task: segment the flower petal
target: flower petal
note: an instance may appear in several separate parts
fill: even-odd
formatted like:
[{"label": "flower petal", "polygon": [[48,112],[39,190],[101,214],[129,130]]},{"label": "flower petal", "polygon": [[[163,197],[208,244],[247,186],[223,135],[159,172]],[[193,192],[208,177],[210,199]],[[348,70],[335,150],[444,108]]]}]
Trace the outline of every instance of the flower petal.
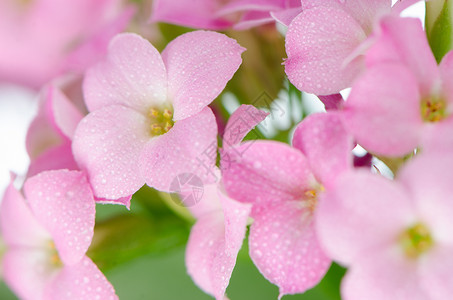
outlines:
[{"label": "flower petal", "polygon": [[328,184],[332,181],[342,172],[352,167],[352,150],[354,146],[352,138],[344,128],[339,113],[330,112],[332,113],[324,113],[312,114],[302,121],[296,128],[292,142],[294,147],[302,151],[306,156],[315,175],[324,185]]},{"label": "flower petal", "polygon": [[262,121],[270,114],[258,109],[251,105],[241,105],[230,117],[225,128],[223,136],[223,148],[226,150],[232,146],[239,144],[248,133],[256,126]]},{"label": "flower petal", "polygon": [[60,257],[64,264],[70,265],[78,262],[84,255],[91,243],[94,231],[95,215],[95,204],[91,190],[84,173],[77,171],[60,170],[58,171],[49,171],[43,172],[27,180],[24,186],[24,190],[32,211],[38,220],[51,234]]},{"label": "flower petal", "polygon": [[420,283],[421,285],[429,296],[429,299],[437,300],[448,299],[453,293],[453,278],[452,274],[453,264],[453,256],[452,258],[453,249],[450,244],[449,246],[438,246],[433,249],[432,250],[421,263],[419,274],[420,274]]},{"label": "flower petal", "polygon": [[113,287],[107,279],[93,262],[85,255],[80,262],[71,266],[65,266],[46,288],[45,293],[47,299],[71,299],[75,300],[80,299],[103,299],[110,300],[119,299],[116,295]]},{"label": "flower petal", "polygon": [[272,141],[251,141],[232,148],[226,152],[222,152],[222,159],[221,163],[222,167],[223,182],[227,192],[232,198],[242,202],[258,204],[277,201],[276,202],[302,199],[306,190],[311,188],[315,181],[305,157],[300,151],[289,146],[283,143]]},{"label": "flower petal", "polygon": [[51,265],[51,258],[48,252],[44,249],[35,248],[15,247],[6,252],[2,259],[2,276],[4,280],[16,295],[21,299],[44,299],[44,291],[46,287],[51,281],[54,275],[58,272],[58,268]]},{"label": "flower petal", "polygon": [[345,173],[338,178],[334,187],[322,194],[316,214],[316,223],[320,241],[329,256],[333,259],[346,265],[352,263],[359,256],[366,253],[369,249],[392,244],[404,228],[412,224],[416,219],[416,214],[412,203],[402,187],[395,183],[378,175],[372,174],[365,170]]},{"label": "flower petal", "polygon": [[73,150],[74,156],[81,168],[87,172],[96,197],[111,199],[129,196],[138,190],[145,183],[139,172],[139,158],[142,150],[147,141],[151,138],[145,117],[133,110],[119,105],[113,105],[88,114],[81,122],[76,131],[73,143]]},{"label": "flower petal", "polygon": [[110,43],[107,56],[104,60],[88,70],[86,74],[83,86],[86,103],[90,111],[94,111],[109,105],[121,104],[129,107],[146,114],[151,105],[160,104],[167,100],[167,80],[165,67],[158,51],[146,40],[138,35],[130,33],[124,33],[116,36]]},{"label": "flower petal", "polygon": [[316,7],[304,11],[295,18],[290,25],[286,37],[286,50],[288,57],[285,63],[285,70],[291,82],[299,89],[311,93],[322,95],[328,95],[337,93],[341,90],[350,86],[353,80],[362,69],[362,58],[358,57],[350,62],[347,66],[343,66],[344,61],[367,37],[360,26],[351,16],[341,9],[326,7]]},{"label": "flower petal", "polygon": [[314,229],[313,217],[307,209],[302,207],[301,202],[296,201],[281,203],[276,203],[261,207],[260,211],[254,214],[254,222],[251,227],[249,240],[250,256],[264,277],[273,283],[279,286],[280,292],[279,298],[287,294],[301,293],[313,287],[323,278],[329,267],[331,262],[320,247]]},{"label": "flower petal", "polygon": [[215,181],[215,163],[217,155],[217,126],[215,117],[210,108],[207,107],[199,113],[185,120],[177,121],[171,130],[165,134],[155,138],[147,143],[140,157],[140,169],[141,175],[145,180],[148,185],[162,191],[172,192],[171,185],[178,175],[189,173],[198,176],[204,184],[210,183]]},{"label": "flower petal", "polygon": [[395,156],[404,156],[418,146],[423,126],[420,109],[420,95],[416,80],[406,67],[401,65],[388,63],[378,65],[367,70],[363,76],[357,80],[345,105],[344,112],[344,122],[347,129],[354,137],[358,143],[369,151],[380,155]]},{"label": "flower petal", "polygon": [[71,144],[69,141],[65,141],[62,145],[51,148],[46,151],[40,155],[35,159],[31,161],[27,174],[27,178],[33,176],[43,171],[50,170],[57,170],[62,169],[77,170],[79,169],[77,164],[75,161],[72,153]]},{"label": "flower petal", "polygon": [[180,36],[168,44],[162,53],[162,57],[168,72],[169,92],[169,96],[173,103],[174,107],[174,120],[181,120],[194,115],[199,112],[216,98],[222,91],[227,83],[232,77],[242,62],[241,54],[245,49],[240,46],[234,39],[229,38],[225,35],[216,32],[194,31]]},{"label": "flower petal", "polygon": [[21,193],[15,189],[12,183],[10,183],[6,190],[1,203],[0,212],[0,221],[2,238],[7,246],[19,246],[38,247],[44,245],[46,241],[51,239],[49,234],[38,222],[25,201]]}]

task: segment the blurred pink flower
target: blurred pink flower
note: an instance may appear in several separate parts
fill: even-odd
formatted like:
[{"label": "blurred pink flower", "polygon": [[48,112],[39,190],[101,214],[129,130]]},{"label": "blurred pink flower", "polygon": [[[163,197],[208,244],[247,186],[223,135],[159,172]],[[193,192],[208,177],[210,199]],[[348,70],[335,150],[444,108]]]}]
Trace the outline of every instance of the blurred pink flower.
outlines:
[{"label": "blurred pink flower", "polygon": [[225,29],[232,27],[241,30],[275,21],[270,13],[281,13],[288,10],[300,9],[300,0],[207,0],[193,1],[183,0],[154,0],[151,22],[166,22],[194,28],[218,30]]},{"label": "blurred pink flower", "polygon": [[2,202],[0,212],[0,226],[3,238],[8,249],[3,258],[3,275],[6,282],[17,295],[22,299],[117,299],[113,287],[95,265],[85,254],[92,240],[95,220],[95,204],[91,190],[83,173],[76,171],[61,170],[44,172],[27,180],[24,187],[27,203],[20,193],[11,184],[8,188]]},{"label": "blurred pink flower", "polygon": [[[376,37],[376,42],[369,50],[366,57],[368,68],[362,76],[358,78],[344,107],[344,123],[347,128],[360,144],[368,150],[379,155],[394,156],[404,156],[418,147],[430,146],[431,135],[440,132],[453,130],[453,119],[451,115],[453,108],[453,52],[448,53],[438,67],[428,44],[421,22],[417,19],[388,17],[381,21]],[[444,139],[448,138],[447,134]]]},{"label": "blurred pink flower", "polygon": [[64,1],[56,0],[35,0],[27,1],[5,0],[0,2],[0,66],[0,81],[6,81],[38,88],[64,72],[73,72],[80,73],[104,55],[108,42],[113,35],[125,29],[133,13],[132,7],[122,8],[122,0],[101,0],[97,1],[85,0]]},{"label": "blurred pink flower", "polygon": [[[84,84],[84,93],[87,105],[91,113],[83,119],[76,130],[73,146],[73,150],[76,160],[83,169],[87,171],[96,196],[111,199],[127,196],[138,190],[145,182],[150,186],[163,191],[169,191],[172,180],[181,173],[195,173],[206,183],[210,178],[210,171],[214,167],[217,153],[217,130],[215,118],[211,110],[207,107],[221,92],[238,68],[242,61],[241,54],[244,50],[236,41],[216,32],[197,31],[185,34],[177,38],[168,45],[161,55],[148,41],[135,34],[121,34],[114,38],[110,44],[107,58],[92,68],[87,72]],[[211,147],[216,151],[208,151]]]},{"label": "blurred pink flower", "polygon": [[241,202],[253,204],[251,215],[254,221],[251,227],[249,240],[250,256],[263,275],[280,288],[280,298],[286,294],[301,293],[314,286],[323,278],[330,264],[330,260],[320,248],[314,226],[317,221],[314,214],[317,208],[318,196],[331,186],[338,175],[352,166],[352,140],[342,127],[338,113],[325,113],[308,116],[297,128],[293,140],[294,148],[282,143],[271,141],[250,141],[230,148],[222,154],[223,182],[229,196]]},{"label": "blurred pink flower", "polygon": [[321,243],[331,257],[349,268],[341,287],[342,295],[345,300],[365,299],[369,300],[386,299],[402,300],[425,299],[437,300],[449,299],[453,292],[453,237],[451,229],[453,228],[453,202],[451,202],[453,173],[453,157],[449,156],[428,155],[417,157],[401,169],[395,182],[365,171],[348,172],[340,176],[333,187],[321,197],[319,208],[316,214],[318,222],[316,223]]}]

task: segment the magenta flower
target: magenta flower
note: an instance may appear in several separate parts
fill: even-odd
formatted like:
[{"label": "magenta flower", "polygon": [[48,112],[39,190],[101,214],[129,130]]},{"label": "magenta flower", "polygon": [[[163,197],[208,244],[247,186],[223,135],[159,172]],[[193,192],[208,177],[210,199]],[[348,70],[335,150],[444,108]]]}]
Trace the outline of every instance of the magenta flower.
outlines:
[{"label": "magenta flower", "polygon": [[337,93],[343,89],[350,87],[353,81],[365,67],[363,54],[369,45],[368,37],[372,32],[375,24],[381,16],[391,12],[391,0],[349,0],[345,1],[333,0],[303,1],[302,6],[303,11],[290,23],[286,37],[286,52],[288,57],[285,63],[285,70],[290,80],[298,89],[319,95],[327,95]]},{"label": "magenta flower", "polygon": [[453,53],[448,53],[438,67],[430,48],[419,19],[388,17],[381,22],[376,41],[367,54],[368,69],[356,82],[344,107],[344,119],[345,125],[358,142],[368,150],[377,154],[391,156],[400,156],[410,153],[414,148],[423,147],[432,139],[428,136],[438,131],[451,131],[453,127],[453,119],[451,115],[453,108]]},{"label": "magenta flower", "polygon": [[125,28],[133,14],[133,9],[129,8],[123,9],[121,0],[103,0],[99,1],[83,0],[65,2],[57,0],[36,0],[32,1],[0,1],[0,44],[4,46],[0,47],[0,81],[7,81],[38,88],[52,79],[66,72],[76,72],[80,73],[103,56],[110,38]]},{"label": "magenta flower", "polygon": [[246,29],[268,23],[273,22],[272,13],[281,13],[284,11],[296,9],[300,10],[300,0],[226,0],[205,0],[199,1],[177,0],[155,0],[153,4],[153,12],[151,18],[152,22],[166,22],[196,28],[217,30],[226,29],[232,26],[236,29]]},{"label": "magenta flower", "polygon": [[3,238],[8,249],[3,258],[3,272],[4,280],[21,299],[117,299],[113,287],[95,265],[85,254],[92,240],[95,220],[95,204],[91,190],[83,173],[76,171],[61,170],[44,172],[27,180],[24,189],[27,200],[11,185],[8,187],[1,205],[0,216],[0,226]]},{"label": "magenta flower", "polygon": [[330,260],[320,247],[314,227],[317,221],[314,213],[317,208],[318,196],[334,182],[337,175],[352,166],[352,140],[343,128],[338,113],[327,113],[308,116],[297,128],[293,140],[294,148],[282,143],[270,141],[250,141],[231,148],[222,155],[222,165],[226,165],[223,172],[223,180],[226,190],[231,197],[241,202],[254,204],[251,215],[254,221],[251,227],[249,240],[250,256],[258,268],[265,277],[280,288],[280,298],[286,294],[301,293],[314,286],[323,278],[330,264]]},{"label": "magenta flower", "polygon": [[76,160],[83,169],[87,171],[96,196],[111,199],[127,196],[138,190],[145,182],[150,186],[163,191],[169,191],[171,182],[180,173],[193,173],[207,181],[211,180],[208,175],[215,164],[216,151],[206,151],[217,146],[217,130],[215,118],[212,112],[207,106],[218,96],[241,63],[241,53],[245,50],[233,40],[219,33],[199,31],[182,35],[169,44],[161,55],[149,42],[135,34],[121,34],[114,38],[109,47],[108,56],[100,63],[88,71],[84,84],[84,92],[87,105],[91,113],[79,124],[74,137],[73,150]]},{"label": "magenta flower", "polygon": [[344,300],[365,299],[393,299],[397,300],[420,299],[449,299],[453,292],[453,262],[452,258],[453,248],[452,222],[453,206],[452,200],[453,160],[451,156],[425,156],[414,159],[401,169],[396,180],[392,181],[363,171],[350,172],[340,176],[333,188],[322,196],[317,214],[317,227],[320,239],[327,252],[332,258],[349,267],[341,288]]},{"label": "magenta flower", "polygon": [[226,196],[220,187],[216,184],[212,184],[204,187],[204,194],[199,203],[193,206],[188,207],[197,220],[196,224],[192,228],[186,251],[186,264],[188,272],[196,284],[205,292],[212,295],[218,300],[224,299],[224,295],[236,262],[237,255],[242,245],[245,235],[248,217],[251,209],[251,205],[240,203]]}]

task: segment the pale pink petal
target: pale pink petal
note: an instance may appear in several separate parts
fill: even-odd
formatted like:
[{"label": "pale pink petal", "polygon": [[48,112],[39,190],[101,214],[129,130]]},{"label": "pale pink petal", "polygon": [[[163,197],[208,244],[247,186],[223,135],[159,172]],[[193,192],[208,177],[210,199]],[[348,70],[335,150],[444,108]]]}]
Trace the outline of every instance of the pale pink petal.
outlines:
[{"label": "pale pink petal", "polygon": [[203,185],[203,194],[200,198],[199,202],[195,203],[192,205],[187,205],[187,207],[193,216],[198,219],[210,213],[216,212],[221,210],[221,204],[219,200],[218,191],[218,183]]},{"label": "pale pink petal", "polygon": [[344,109],[344,122],[347,129],[354,137],[358,143],[369,151],[377,154],[391,156],[399,156],[406,155],[418,146],[423,126],[420,109],[420,96],[417,82],[408,69],[401,65],[388,63],[378,65],[366,71],[364,75],[356,81]]},{"label": "pale pink petal", "polygon": [[442,82],[442,86],[443,96],[448,103],[449,107],[449,113],[451,114],[453,111],[453,51],[449,51],[444,57],[439,65]]},{"label": "pale pink petal", "polygon": [[48,240],[51,240],[49,233],[41,226],[32,214],[21,193],[15,189],[12,183],[6,188],[6,190],[1,203],[0,212],[0,222],[2,238],[8,247],[18,246],[35,247],[39,247],[45,245]]},{"label": "pale pink petal", "polygon": [[274,20],[271,16],[269,12],[265,11],[250,11],[244,13],[241,18],[233,27],[233,29],[238,30],[244,30],[263,25],[265,24],[274,22]]},{"label": "pale pink petal", "polygon": [[139,172],[139,157],[144,146],[151,137],[146,117],[129,108],[118,105],[113,105],[88,114],[81,122],[76,131],[73,143],[73,154],[80,167],[87,172],[96,197],[111,199],[129,196],[138,190],[145,183]]},{"label": "pale pink petal", "polygon": [[26,300],[44,299],[44,290],[58,271],[59,267],[52,265],[51,257],[47,249],[18,247],[9,249],[2,259],[2,278],[16,295],[21,299]]},{"label": "pale pink petal", "polygon": [[421,286],[416,263],[412,260],[407,259],[394,249],[382,248],[374,249],[363,254],[360,258],[356,259],[343,280],[341,288],[342,299],[349,300],[380,300],[384,299],[401,300],[425,300],[430,299]]},{"label": "pale pink petal", "polygon": [[262,121],[270,114],[258,109],[251,105],[241,105],[230,117],[224,131],[223,138],[223,148],[226,150],[232,146],[239,144],[248,133],[256,126]]},{"label": "pale pink petal", "polygon": [[398,174],[398,181],[402,183],[406,188],[416,207],[422,222],[426,224],[431,229],[433,237],[436,241],[446,243],[453,244],[453,237],[451,230],[453,227],[453,201],[450,200],[453,193],[453,158],[449,152],[448,155],[441,155],[434,153],[421,153],[402,168]]},{"label": "pale pink petal", "polygon": [[71,144],[69,141],[65,141],[62,145],[50,148],[40,155],[35,159],[31,161],[27,174],[27,177],[31,177],[43,171],[50,170],[68,169],[71,170],[78,170],[79,168],[75,161],[72,153]]},{"label": "pale pink petal", "polygon": [[354,147],[352,137],[344,128],[339,113],[332,112],[330,113],[323,113],[313,114],[304,119],[296,128],[294,134],[292,143],[294,147],[302,151],[306,156],[315,175],[324,185],[329,184],[342,172],[352,167],[352,154],[351,152]]},{"label": "pale pink petal", "polygon": [[448,119],[444,121],[437,124],[428,124],[425,129],[424,127],[422,141],[420,142],[421,150],[425,153],[443,153],[447,154],[452,153],[453,149],[453,118],[449,117]]},{"label": "pale pink petal", "polygon": [[201,217],[193,227],[189,239],[186,252],[186,263],[188,272],[196,283],[206,292],[214,296],[219,300],[223,298],[236,262],[236,258],[245,236],[247,221],[251,206],[239,203],[227,197],[220,192],[216,197],[220,197],[223,208],[223,214],[220,210],[209,213]]},{"label": "pale pink petal", "polygon": [[92,299],[113,300],[118,298],[112,285],[92,261],[85,255],[80,262],[75,265],[69,266],[65,266],[46,288],[45,293],[46,299],[69,299],[73,300],[84,299]]},{"label": "pale pink petal", "polygon": [[301,13],[302,9],[301,7],[297,7],[295,8],[291,8],[283,10],[275,11],[270,13],[273,18],[278,22],[286,26],[289,26],[292,21],[293,21],[295,17]]},{"label": "pale pink petal", "polygon": [[420,283],[421,285],[429,296],[429,299],[438,300],[449,299],[453,293],[453,276],[452,272],[453,268],[453,248],[451,244],[447,246],[440,245],[431,250],[427,256],[420,262],[421,264],[419,273],[420,275]]},{"label": "pale pink petal", "polygon": [[215,163],[217,155],[217,126],[215,117],[210,108],[207,107],[199,113],[189,118],[176,122],[172,129],[164,135],[156,137],[147,143],[140,156],[140,173],[148,185],[162,191],[171,191],[171,185],[178,175],[185,173],[193,174],[197,176],[206,184],[215,181]]},{"label": "pale pink petal", "polygon": [[165,0],[153,0],[153,10],[151,18],[151,22],[166,22],[195,28],[217,30],[225,29],[231,26],[232,22],[217,16],[217,12],[221,5],[220,1],[206,0],[196,0],[198,1],[186,0],[171,1]]},{"label": "pale pink petal", "polygon": [[219,10],[218,13],[220,15],[224,15],[242,11],[263,11],[270,12],[268,11],[278,10],[282,9],[286,7],[286,0],[234,0],[230,1]]},{"label": "pale pink petal", "polygon": [[400,234],[402,229],[410,226],[416,219],[416,214],[412,202],[401,186],[379,175],[369,173],[369,171],[358,171],[345,173],[338,178],[335,187],[327,190],[321,196],[316,214],[316,223],[320,241],[326,251],[331,258],[343,264],[351,264],[359,256],[376,247],[391,245]]},{"label": "pale pink petal", "polygon": [[111,199],[99,198],[95,197],[95,201],[96,203],[107,204],[111,204],[124,205],[129,211],[131,203],[130,202],[132,198],[132,195],[128,195],[130,196],[123,197],[116,199]]},{"label": "pale pink petal", "polygon": [[314,230],[314,222],[312,214],[300,201],[292,201],[283,203],[276,203],[262,207],[260,211],[254,215],[254,222],[251,227],[249,240],[250,256],[262,274],[271,282],[279,286],[280,298],[284,295],[289,294],[301,293],[313,287],[323,278],[329,267],[331,262],[321,249]]},{"label": "pale pink petal", "polygon": [[371,66],[385,62],[393,63],[397,62],[405,64],[411,70],[417,81],[421,89],[422,95],[429,95],[432,91],[433,84],[439,80],[439,73],[437,68],[437,64],[429,46],[425,32],[419,19],[411,18],[402,18],[394,16],[390,16],[385,18],[381,21],[377,36],[377,40],[373,46],[368,50],[366,57],[367,66]]},{"label": "pale pink petal", "polygon": [[60,257],[64,263],[69,265],[77,263],[83,256],[91,243],[94,231],[95,215],[95,204],[91,190],[84,173],[77,171],[60,170],[58,171],[49,171],[43,172],[27,180],[24,186],[24,190],[31,209],[38,220],[51,234]]},{"label": "pale pink petal", "polygon": [[313,175],[310,170],[308,162],[305,157],[300,151],[289,146],[283,143],[272,141],[250,141],[222,153],[222,159],[221,163],[222,167],[223,182],[227,192],[232,198],[242,202],[252,203],[257,204],[271,202],[277,202],[301,199],[307,189],[311,189],[316,182]]},{"label": "pale pink petal", "polygon": [[304,11],[296,17],[290,25],[286,37],[286,50],[288,57],[285,63],[285,70],[291,82],[300,90],[321,95],[327,95],[337,93],[341,90],[348,87],[363,68],[363,58],[360,56],[350,62],[347,66],[343,66],[343,62],[366,38],[365,33],[357,22],[343,10],[326,7],[316,7]]},{"label": "pale pink petal", "polygon": [[110,43],[107,57],[102,61],[87,71],[84,82],[84,94],[87,105],[90,111],[93,111],[109,105],[120,104],[127,106],[141,112],[146,113],[152,105],[160,104],[166,101],[167,91],[167,81],[165,67],[158,51],[145,39],[135,34],[129,33],[118,34]]},{"label": "pale pink petal", "polygon": [[52,112],[52,116],[56,125],[63,135],[70,139],[73,137],[76,127],[83,117],[81,113],[76,107],[59,89],[55,87],[51,87],[49,97],[51,102]]},{"label": "pale pink petal", "polygon": [[391,12],[392,0],[348,0],[343,2],[343,7],[361,26],[365,32],[369,33],[373,32],[374,26],[377,22],[379,18]]},{"label": "pale pink petal", "polygon": [[169,99],[173,102],[174,110],[174,120],[180,120],[189,117],[199,112],[216,98],[222,91],[227,83],[232,77],[242,62],[241,54],[245,49],[240,46],[234,39],[229,38],[225,35],[216,32],[196,31],[182,35],[170,42],[162,53],[162,57],[167,69],[169,89]]}]

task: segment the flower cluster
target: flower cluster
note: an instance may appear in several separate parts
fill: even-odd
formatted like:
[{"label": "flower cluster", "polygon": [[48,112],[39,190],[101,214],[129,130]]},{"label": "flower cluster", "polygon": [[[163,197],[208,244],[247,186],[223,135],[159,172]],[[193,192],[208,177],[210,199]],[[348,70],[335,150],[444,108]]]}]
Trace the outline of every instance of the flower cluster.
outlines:
[{"label": "flower cluster", "polygon": [[[17,190],[11,180],[0,207],[0,230],[7,249],[3,257],[3,278],[13,291],[22,299],[117,299],[114,289],[87,253],[95,233],[95,203],[124,205],[129,210],[136,194],[144,185],[163,193],[179,194],[185,212],[194,221],[186,247],[186,270],[203,292],[223,300],[242,244],[248,238],[249,256],[264,277],[279,288],[279,296],[302,293],[316,286],[324,278],[333,261],[348,269],[341,285],[341,295],[346,300],[373,299],[449,299],[453,293],[453,80],[453,53],[450,42],[439,47],[436,26],[453,26],[448,24],[449,2],[431,4],[437,15],[425,30],[419,19],[399,16],[403,10],[418,1],[362,0],[271,1],[265,0],[193,1],[153,0],[151,20],[210,30],[242,30],[277,22],[284,30],[286,55],[283,67],[291,88],[317,95],[327,110],[311,114],[296,124],[288,140],[249,139],[274,114],[251,105],[241,105],[226,118],[219,100],[240,69],[244,48],[234,39],[220,32],[199,30],[187,32],[170,41],[161,52],[139,33],[122,32],[137,10],[117,1],[75,1],[62,5],[58,0],[37,0],[29,2],[7,1],[0,6],[0,39],[13,46],[0,51],[0,79],[41,88],[38,112],[29,129],[26,143],[31,162],[23,187]],[[250,33],[259,34],[278,33],[268,25]],[[354,150],[361,146],[368,154],[361,161]],[[381,174],[380,166],[386,165],[392,172],[387,176]],[[37,48],[32,57],[22,53],[31,47]],[[46,20],[39,26],[34,26],[37,18]],[[67,28],[54,25],[64,19]],[[245,90],[250,81],[239,84]]]}]

